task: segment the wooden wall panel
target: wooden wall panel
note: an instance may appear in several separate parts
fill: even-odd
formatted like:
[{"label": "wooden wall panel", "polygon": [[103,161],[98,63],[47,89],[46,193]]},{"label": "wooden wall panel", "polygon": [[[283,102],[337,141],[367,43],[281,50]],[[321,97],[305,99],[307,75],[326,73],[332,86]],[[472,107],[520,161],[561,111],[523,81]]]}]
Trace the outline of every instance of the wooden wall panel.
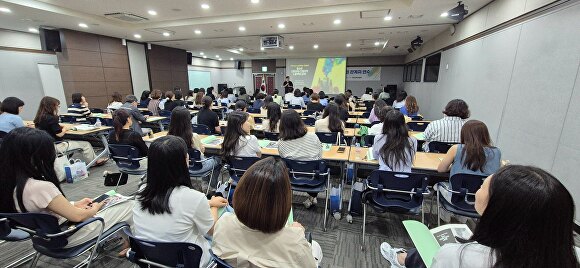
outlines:
[{"label": "wooden wall panel", "polygon": [[73,93],[78,92],[82,93],[86,97],[90,107],[97,108],[102,108],[106,107],[113,92],[120,92],[123,96],[132,94],[132,85],[129,66],[127,48],[122,45],[121,39],[68,30],[62,30],[61,35],[63,46],[63,51],[57,54],[61,75],[63,82],[65,94],[67,97],[68,106],[71,102],[70,97]]},{"label": "wooden wall panel", "polygon": [[149,66],[151,84],[153,89],[160,89],[164,91],[178,87],[184,90],[188,90],[189,88],[187,72],[187,55],[185,50],[178,49],[154,45],[152,45],[152,49],[147,51],[148,62]]}]

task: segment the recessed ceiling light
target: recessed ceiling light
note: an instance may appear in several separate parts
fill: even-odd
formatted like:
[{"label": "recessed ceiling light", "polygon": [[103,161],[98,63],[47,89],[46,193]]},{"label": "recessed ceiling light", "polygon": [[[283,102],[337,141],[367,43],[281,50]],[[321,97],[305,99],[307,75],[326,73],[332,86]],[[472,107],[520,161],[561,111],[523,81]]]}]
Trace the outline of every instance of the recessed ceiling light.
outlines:
[{"label": "recessed ceiling light", "polygon": [[247,29],[243,26],[240,26],[239,29],[239,31],[244,31]]},{"label": "recessed ceiling light", "polygon": [[199,54],[203,56],[204,54],[204,52],[200,52]]},{"label": "recessed ceiling light", "polygon": [[235,59],[231,58],[229,59],[232,61]]},{"label": "recessed ceiling light", "polygon": [[260,2],[260,0],[251,0],[251,3],[256,4]]},{"label": "recessed ceiling light", "polygon": [[9,13],[11,13],[11,10],[8,8],[6,8],[2,7],[1,9],[0,7],[0,12]]},{"label": "recessed ceiling light", "polygon": [[222,61],[222,59],[220,58],[217,60]]},{"label": "recessed ceiling light", "polygon": [[149,14],[154,16],[157,15],[157,12],[153,10],[149,10],[148,12]]},{"label": "recessed ceiling light", "polygon": [[220,56],[218,55],[216,55],[216,58],[220,58]]},{"label": "recessed ceiling light", "polygon": [[88,28],[88,25],[84,23],[79,23],[78,26],[82,28]]},{"label": "recessed ceiling light", "polygon": [[380,41],[379,43],[378,41],[374,43],[375,46],[379,46],[380,45]]},{"label": "recessed ceiling light", "polygon": [[346,46],[347,47],[351,47],[352,44],[351,43],[347,43]]},{"label": "recessed ceiling light", "polygon": [[208,9],[211,7],[209,5],[204,3],[204,4],[201,5],[201,8],[204,9]]},{"label": "recessed ceiling light", "polygon": [[141,35],[139,34],[134,34],[134,37],[138,39],[142,38],[141,37]]},{"label": "recessed ceiling light", "polygon": [[279,25],[278,23],[278,28],[280,29],[284,29],[285,28],[285,24],[280,23]]},{"label": "recessed ceiling light", "polygon": [[341,20],[339,19],[335,19],[333,23],[336,25],[341,24]]},{"label": "recessed ceiling light", "polygon": [[266,49],[263,47],[261,47],[260,50],[263,51]]},{"label": "recessed ceiling light", "polygon": [[245,51],[244,50],[244,48],[239,48],[238,50],[241,52]]},{"label": "recessed ceiling light", "polygon": [[292,46],[291,44],[289,47],[290,50],[293,50],[294,48],[293,44]]},{"label": "recessed ceiling light", "polygon": [[448,13],[447,12],[443,12],[443,14],[442,12],[440,16],[443,17],[447,17],[448,15]]},{"label": "recessed ceiling light", "polygon": [[29,28],[28,31],[34,33],[39,33],[38,29],[34,28]]},{"label": "recessed ceiling light", "polygon": [[203,56],[204,59],[208,58],[206,57],[208,56]]},{"label": "recessed ceiling light", "polygon": [[199,30],[195,30],[194,33],[199,35],[199,34],[203,33]]},{"label": "recessed ceiling light", "polygon": [[318,49],[319,45],[318,44],[314,44],[313,47],[314,49]]},{"label": "recessed ceiling light", "polygon": [[168,37],[171,35],[169,32],[165,32],[164,31],[163,36]]},{"label": "recessed ceiling light", "polygon": [[392,16],[385,16],[384,19],[385,21],[389,21],[392,20]]}]

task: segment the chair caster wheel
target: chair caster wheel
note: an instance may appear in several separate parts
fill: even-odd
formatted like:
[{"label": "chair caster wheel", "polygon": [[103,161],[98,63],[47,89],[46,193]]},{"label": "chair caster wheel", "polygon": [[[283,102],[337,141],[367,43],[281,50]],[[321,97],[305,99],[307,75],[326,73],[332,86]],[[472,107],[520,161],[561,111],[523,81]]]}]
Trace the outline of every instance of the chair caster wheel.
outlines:
[{"label": "chair caster wheel", "polygon": [[336,220],[340,220],[341,218],[341,213],[339,212],[335,212],[334,211],[333,216]]},{"label": "chair caster wheel", "polygon": [[349,223],[352,223],[353,222],[353,218],[352,215],[348,214],[346,217],[346,221]]}]

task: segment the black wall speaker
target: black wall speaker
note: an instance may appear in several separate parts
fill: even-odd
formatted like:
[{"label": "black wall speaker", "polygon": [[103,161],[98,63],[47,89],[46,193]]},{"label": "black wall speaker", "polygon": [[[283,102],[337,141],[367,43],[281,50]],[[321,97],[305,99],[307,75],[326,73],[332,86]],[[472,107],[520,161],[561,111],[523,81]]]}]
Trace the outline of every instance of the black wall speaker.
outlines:
[{"label": "black wall speaker", "polygon": [[192,65],[192,55],[193,57],[192,53],[188,52],[187,53],[187,63],[188,65]]},{"label": "black wall speaker", "polygon": [[236,69],[242,69],[243,67],[242,61],[236,61]]},{"label": "black wall speaker", "polygon": [[44,51],[62,52],[62,47],[60,37],[60,32],[57,30],[53,30],[40,28],[39,31],[41,42],[41,46]]}]

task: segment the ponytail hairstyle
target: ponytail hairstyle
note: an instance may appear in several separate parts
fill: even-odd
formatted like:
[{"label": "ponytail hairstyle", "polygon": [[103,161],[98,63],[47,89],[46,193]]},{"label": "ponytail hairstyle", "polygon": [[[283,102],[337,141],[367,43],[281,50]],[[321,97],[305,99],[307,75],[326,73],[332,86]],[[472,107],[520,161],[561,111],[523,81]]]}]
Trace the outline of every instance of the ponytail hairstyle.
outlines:
[{"label": "ponytail hairstyle", "polygon": [[115,132],[115,140],[119,142],[121,131],[122,133],[123,128],[127,123],[129,119],[131,116],[127,110],[125,109],[119,109],[117,110],[116,110],[113,116],[113,125]]}]

